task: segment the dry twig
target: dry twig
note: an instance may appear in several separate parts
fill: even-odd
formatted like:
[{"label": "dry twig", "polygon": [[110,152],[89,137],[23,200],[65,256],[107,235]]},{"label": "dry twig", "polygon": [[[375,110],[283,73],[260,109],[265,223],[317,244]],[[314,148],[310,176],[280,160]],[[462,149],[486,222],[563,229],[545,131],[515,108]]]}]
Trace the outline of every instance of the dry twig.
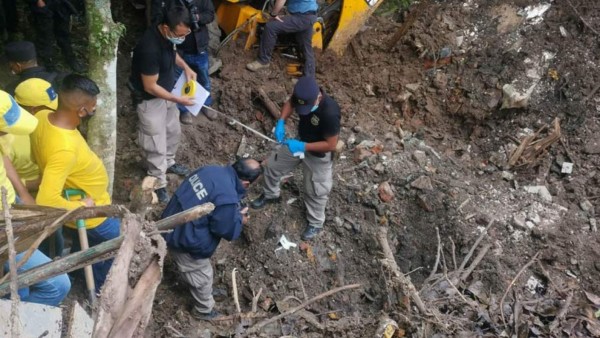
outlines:
[{"label": "dry twig", "polygon": [[540,251],[538,251],[520,270],[510,283],[503,295],[500,301],[499,308],[500,306],[501,316],[505,328],[507,325],[505,318],[503,307],[504,301],[508,293],[516,281],[523,272],[530,266],[535,263],[536,260],[540,253]]},{"label": "dry twig", "polygon": [[431,279],[433,277],[437,270],[440,259],[441,250],[441,239],[439,233],[439,229],[440,228],[436,227],[436,233],[438,242],[436,258],[433,268],[431,271],[431,272],[427,279]]},{"label": "dry twig", "polygon": [[558,313],[549,327],[549,330],[551,334],[555,331],[560,324],[561,320],[564,319],[565,316],[568,311],[569,308],[572,301],[573,296],[573,292],[571,291],[562,305]]},{"label": "dry twig", "polygon": [[333,289],[314,297],[307,301],[281,314],[260,322],[250,327],[244,335],[246,337],[251,334],[257,333],[265,326],[269,324],[277,321],[285,317],[293,314],[298,311],[315,302],[322,299],[341,291],[358,288],[362,284],[352,284]]},{"label": "dry twig", "polygon": [[480,250],[478,254],[469,267],[459,278],[459,282],[465,281],[470,275],[476,267],[481,261],[485,256],[491,247],[491,244],[487,244]]},{"label": "dry twig", "polygon": [[256,295],[254,292],[254,290],[252,290],[253,294],[252,305],[252,312],[255,313],[257,312],[258,301],[259,301],[261,294],[263,290],[261,287]]},{"label": "dry twig", "polygon": [[7,198],[7,192],[6,188],[2,186],[1,191],[2,205],[4,213],[5,227],[8,243],[9,268],[11,296],[11,312],[10,316],[11,334],[12,337],[20,337],[21,333],[21,327],[19,315],[19,298],[17,280],[17,268],[16,255],[12,223],[12,219]]},{"label": "dry twig", "polygon": [[[460,276],[466,265],[472,256],[475,250],[480,243],[487,234],[488,231],[493,224],[495,219],[491,219],[487,226],[486,227],[482,232],[473,245],[467,255],[463,260],[460,266],[456,272],[456,276]],[[458,282],[458,281],[455,276],[454,284]]]},{"label": "dry twig", "polygon": [[235,306],[236,304],[236,309],[238,314],[241,314],[241,308],[239,303],[239,299],[237,287],[236,277],[236,273],[237,269],[235,267],[232,271],[232,290]]},{"label": "dry twig", "polygon": [[574,6],[571,2],[570,0],[567,0],[567,4],[572,8],[575,13],[586,27],[590,29],[591,31],[597,35],[600,35],[600,33],[597,31],[584,19],[583,18],[579,12]]}]

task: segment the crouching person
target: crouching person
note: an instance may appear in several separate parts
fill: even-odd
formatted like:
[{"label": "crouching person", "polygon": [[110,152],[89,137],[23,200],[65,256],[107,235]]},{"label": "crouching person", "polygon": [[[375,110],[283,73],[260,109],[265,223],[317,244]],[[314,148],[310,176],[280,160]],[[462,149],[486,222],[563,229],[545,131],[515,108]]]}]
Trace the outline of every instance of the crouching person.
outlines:
[{"label": "crouching person", "polygon": [[194,300],[194,306],[191,313],[194,318],[202,320],[212,320],[220,315],[214,308],[215,303],[212,294],[213,272],[210,259],[222,238],[231,241],[237,239],[248,219],[246,207],[242,207],[240,202],[245,195],[247,187],[261,175],[262,171],[260,164],[254,159],[240,159],[232,165],[224,166],[206,166],[198,169],[187,177],[177,190],[160,217],[165,218],[202,204],[210,202],[215,205],[215,209],[209,214],[200,218],[177,227],[165,237],[171,255],[177,266],[183,280],[190,286],[190,290]]},{"label": "crouching person", "polygon": [[[4,157],[5,153],[10,145],[5,143],[8,135],[27,135],[33,132],[39,122],[30,114],[19,106],[9,94],[3,91],[0,91],[0,129],[0,151]],[[68,293],[71,286],[69,278],[66,274],[62,274],[34,284],[28,287],[19,289],[19,297],[24,301],[54,306],[58,306]],[[6,174],[6,170],[4,166],[4,162],[0,160],[0,186],[4,187],[7,191],[7,202],[13,205],[16,201],[16,193]],[[18,270],[18,274],[33,268],[47,263],[51,261],[48,257],[38,250],[35,250],[32,256]],[[25,254],[25,251],[16,255],[16,261],[20,262]],[[9,264],[7,261],[3,267],[5,272],[9,272]],[[0,203],[0,211],[3,207]]]}]

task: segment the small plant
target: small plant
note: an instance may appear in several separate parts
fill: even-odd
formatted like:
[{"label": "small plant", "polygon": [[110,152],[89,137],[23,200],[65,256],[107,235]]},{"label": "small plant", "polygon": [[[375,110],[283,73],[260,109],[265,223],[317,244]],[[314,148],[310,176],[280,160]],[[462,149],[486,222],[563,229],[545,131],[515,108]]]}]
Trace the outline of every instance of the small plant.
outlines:
[{"label": "small plant", "polygon": [[384,1],[376,11],[376,15],[385,17],[389,17],[394,15],[408,8],[414,0],[379,0]]}]

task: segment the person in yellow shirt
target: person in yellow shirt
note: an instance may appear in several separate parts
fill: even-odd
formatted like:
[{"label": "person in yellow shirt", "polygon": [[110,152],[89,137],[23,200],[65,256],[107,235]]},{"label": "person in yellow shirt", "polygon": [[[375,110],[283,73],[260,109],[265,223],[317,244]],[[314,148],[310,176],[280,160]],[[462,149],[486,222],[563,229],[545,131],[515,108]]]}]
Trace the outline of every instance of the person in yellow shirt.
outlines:
[{"label": "person in yellow shirt", "polygon": [[[35,204],[35,199],[31,196],[38,188],[41,181],[39,168],[32,158],[31,150],[30,135],[16,135],[8,156],[10,163],[5,162],[7,169],[7,173],[20,198],[23,200],[23,204]],[[19,83],[15,89],[15,101],[24,109],[35,116],[38,111],[51,109],[53,111],[57,109],[58,103],[58,96],[52,84],[40,78],[31,78]],[[61,227],[54,234],[54,236],[47,239],[42,242],[39,247],[40,251],[52,258],[56,256],[61,256],[64,246],[64,240]],[[50,245],[52,240],[54,244],[55,252],[51,254]],[[23,194],[22,190],[27,190]],[[9,169],[12,166],[14,170]]]},{"label": "person in yellow shirt", "polygon": [[[58,97],[55,90],[51,84],[45,80],[38,78],[32,78],[22,82],[16,87],[14,98],[19,105],[30,113],[35,116],[38,111],[43,110],[56,110],[58,106]],[[32,158],[30,138],[28,135],[16,135],[9,156],[11,162],[23,183],[29,192],[37,191],[41,180],[40,175],[39,168]]]},{"label": "person in yellow shirt", "polygon": [[[90,148],[77,128],[84,117],[91,117],[95,113],[99,88],[92,80],[82,75],[70,74],[63,79],[58,91],[58,107],[56,111],[46,110],[39,111],[36,115],[39,125],[31,137],[33,158],[41,170],[41,181],[36,199],[37,204],[71,210],[83,206],[99,206],[111,204],[111,200],[108,191],[108,177],[107,172],[101,160]],[[90,247],[119,236],[120,221],[116,218],[95,218],[85,220]],[[93,264],[94,279],[98,293],[105,280],[112,263],[111,259],[106,261]],[[83,191],[86,197],[80,200],[67,200],[63,194],[64,189],[77,189]],[[73,240],[73,251],[79,250],[79,242],[75,225],[66,223],[65,234],[70,234]]]},{"label": "person in yellow shirt", "polygon": [[[28,135],[35,129],[38,122],[33,116],[19,106],[9,94],[0,90],[0,136],[23,135]],[[58,306],[68,293],[71,286],[69,278],[66,274],[59,275],[18,290],[21,300],[25,301],[54,306]],[[29,259],[18,270],[19,274],[40,265],[45,264],[51,261],[48,257],[36,249]],[[16,200],[15,192],[6,174],[6,171],[2,161],[0,161],[0,186],[4,187],[7,191],[7,202],[12,205]],[[23,252],[16,255],[17,262],[20,261],[25,253]],[[3,267],[4,271],[8,271],[9,267],[8,261]],[[0,210],[4,209],[0,204]]]}]

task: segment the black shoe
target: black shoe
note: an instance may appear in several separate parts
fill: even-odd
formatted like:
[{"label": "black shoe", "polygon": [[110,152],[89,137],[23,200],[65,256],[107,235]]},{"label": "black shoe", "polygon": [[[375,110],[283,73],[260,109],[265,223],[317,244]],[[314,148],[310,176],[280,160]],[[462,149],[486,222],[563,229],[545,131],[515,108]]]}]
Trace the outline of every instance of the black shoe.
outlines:
[{"label": "black shoe", "polygon": [[303,241],[308,241],[312,239],[322,232],[323,228],[318,228],[311,226],[307,226],[307,227],[301,237]]},{"label": "black shoe", "polygon": [[191,173],[191,170],[187,167],[183,165],[179,164],[176,163],[169,167],[167,170],[168,173],[172,173],[177,175],[185,177]]},{"label": "black shoe", "polygon": [[191,316],[196,319],[199,320],[210,321],[216,319],[222,315],[217,311],[213,309],[211,312],[207,313],[202,313],[198,311],[194,308],[191,312]]},{"label": "black shoe", "polygon": [[72,69],[74,73],[81,74],[87,72],[87,69],[82,63],[75,59],[72,59],[69,63],[70,68]]},{"label": "black shoe", "polygon": [[166,189],[167,188],[159,188],[154,191],[156,194],[160,203],[168,203],[170,199],[170,198]]},{"label": "black shoe", "polygon": [[180,112],[180,122],[183,124],[188,125],[192,125],[193,123],[193,116],[190,112],[184,111],[185,112]]},{"label": "black shoe", "polygon": [[265,205],[269,204],[278,203],[282,200],[280,196],[275,198],[266,198],[264,194],[261,194],[258,198],[250,202],[250,207],[253,209],[260,209],[264,207]]}]

